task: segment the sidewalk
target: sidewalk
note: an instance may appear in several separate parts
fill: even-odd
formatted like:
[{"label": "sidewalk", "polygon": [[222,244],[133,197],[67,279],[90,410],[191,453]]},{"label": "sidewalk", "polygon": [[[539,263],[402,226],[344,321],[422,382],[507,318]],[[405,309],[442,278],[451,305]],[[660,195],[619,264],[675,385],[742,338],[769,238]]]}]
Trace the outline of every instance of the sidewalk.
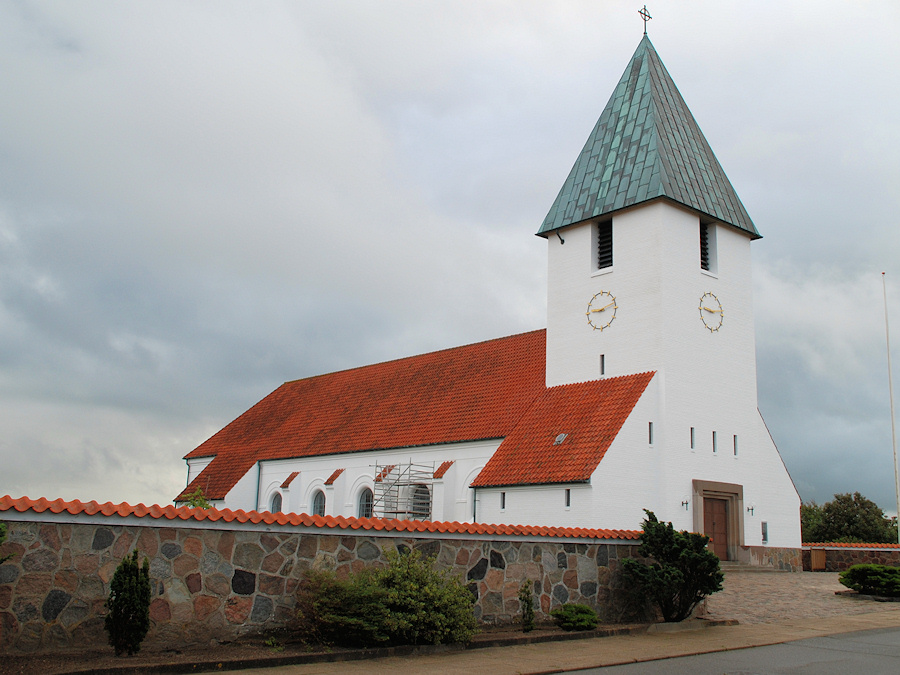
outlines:
[{"label": "sidewalk", "polygon": [[614,665],[767,645],[861,630],[900,627],[900,603],[881,603],[866,599],[834,595],[834,591],[844,589],[837,582],[837,574],[811,573],[745,573],[736,571],[726,574],[725,589],[709,600],[709,616],[716,619],[737,618],[740,625],[695,628],[703,622],[693,622],[668,630],[664,627],[644,633],[561,642],[552,642],[421,655],[371,659],[362,661],[314,664],[234,671],[246,675],[287,675],[408,672],[431,674],[486,672],[496,675],[551,672]]},{"label": "sidewalk", "polygon": [[409,672],[429,675],[486,672],[496,675],[536,674],[622,664],[775,644],[808,638],[869,629],[900,627],[900,606],[892,602],[890,609],[861,614],[787,621],[778,623],[722,626],[667,632],[650,632],[641,634],[472,650],[417,656],[393,657],[360,661],[314,664],[234,671],[219,671],[247,675],[263,675],[352,674]]}]

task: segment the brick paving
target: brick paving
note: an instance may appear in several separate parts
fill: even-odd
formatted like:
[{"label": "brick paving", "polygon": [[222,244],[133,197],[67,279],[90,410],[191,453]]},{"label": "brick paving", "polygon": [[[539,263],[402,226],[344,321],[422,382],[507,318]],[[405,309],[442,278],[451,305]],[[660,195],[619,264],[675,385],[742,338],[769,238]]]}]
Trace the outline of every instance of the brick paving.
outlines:
[{"label": "brick paving", "polygon": [[835,595],[835,591],[848,590],[838,582],[838,573],[814,572],[754,572],[739,570],[728,570],[725,575],[723,590],[711,596],[708,601],[706,617],[717,619],[737,619],[740,624],[774,623],[806,618],[831,616],[864,614],[895,609],[900,605],[889,602],[877,602],[870,599],[839,595]]}]

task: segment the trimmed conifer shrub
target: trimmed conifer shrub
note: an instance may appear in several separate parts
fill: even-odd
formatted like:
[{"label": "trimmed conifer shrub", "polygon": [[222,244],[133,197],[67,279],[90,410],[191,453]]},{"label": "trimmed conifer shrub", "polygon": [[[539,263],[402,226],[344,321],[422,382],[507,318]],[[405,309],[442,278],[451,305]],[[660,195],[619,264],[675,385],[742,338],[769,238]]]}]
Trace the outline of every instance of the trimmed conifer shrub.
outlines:
[{"label": "trimmed conifer shrub", "polygon": [[653,561],[648,563],[628,558],[623,561],[624,576],[642,596],[658,606],[665,622],[677,622],[685,619],[705,597],[722,589],[723,575],[719,566],[719,558],[707,548],[709,538],[701,534],[674,530],[672,524],[659,522],[654,513],[645,509],[646,518],[643,522],[640,555]]},{"label": "trimmed conifer shrub", "polygon": [[597,627],[598,619],[596,612],[589,606],[582,604],[567,603],[551,610],[550,614],[559,627],[567,631],[578,631],[591,630]]},{"label": "trimmed conifer shrub", "polygon": [[862,594],[874,595],[888,597],[900,597],[900,568],[890,566],[874,564],[857,564],[840,573],[839,580],[841,584]]},{"label": "trimmed conifer shrub", "polygon": [[518,595],[520,601],[522,629],[526,633],[534,630],[535,626],[534,596],[533,589],[533,585],[531,580],[526,580],[520,587]]},{"label": "trimmed conifer shrub", "polygon": [[107,602],[108,613],[105,619],[105,627],[109,635],[109,643],[115,650],[117,657],[126,651],[129,656],[139,651],[141,643],[149,630],[149,611],[151,595],[149,572],[149,561],[145,556],[142,567],[138,562],[138,553],[135,549],[130,557],[126,556],[118,566],[111,581],[110,592]]}]

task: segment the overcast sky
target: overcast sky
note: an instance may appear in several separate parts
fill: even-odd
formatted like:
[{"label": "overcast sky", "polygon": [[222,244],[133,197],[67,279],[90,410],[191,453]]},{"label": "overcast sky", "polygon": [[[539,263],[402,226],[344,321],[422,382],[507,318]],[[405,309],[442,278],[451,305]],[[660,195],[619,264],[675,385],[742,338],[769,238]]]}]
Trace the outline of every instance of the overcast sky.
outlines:
[{"label": "overcast sky", "polygon": [[[37,2],[0,0],[0,495],[169,504],[186,482],[185,454],[286,380],[545,327],[546,243],[535,234],[642,35],[638,2],[578,2],[371,0],[299,2]],[[649,3],[651,39],[764,238],[752,244],[760,407],[803,500],[827,501],[835,492],[861,491],[891,513],[895,504],[881,276],[886,270],[890,311],[896,326],[894,362],[900,366],[900,2],[681,0]]]}]

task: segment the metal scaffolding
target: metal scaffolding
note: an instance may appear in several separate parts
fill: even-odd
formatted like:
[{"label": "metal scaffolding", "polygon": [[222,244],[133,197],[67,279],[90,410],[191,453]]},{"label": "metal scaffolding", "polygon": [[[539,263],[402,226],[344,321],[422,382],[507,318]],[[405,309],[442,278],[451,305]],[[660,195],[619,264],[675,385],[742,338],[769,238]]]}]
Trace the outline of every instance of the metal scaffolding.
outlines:
[{"label": "metal scaffolding", "polygon": [[416,464],[411,461],[406,464],[375,465],[375,475],[373,509],[373,517],[407,520],[428,520],[431,516],[432,488],[435,469],[434,464]]}]

